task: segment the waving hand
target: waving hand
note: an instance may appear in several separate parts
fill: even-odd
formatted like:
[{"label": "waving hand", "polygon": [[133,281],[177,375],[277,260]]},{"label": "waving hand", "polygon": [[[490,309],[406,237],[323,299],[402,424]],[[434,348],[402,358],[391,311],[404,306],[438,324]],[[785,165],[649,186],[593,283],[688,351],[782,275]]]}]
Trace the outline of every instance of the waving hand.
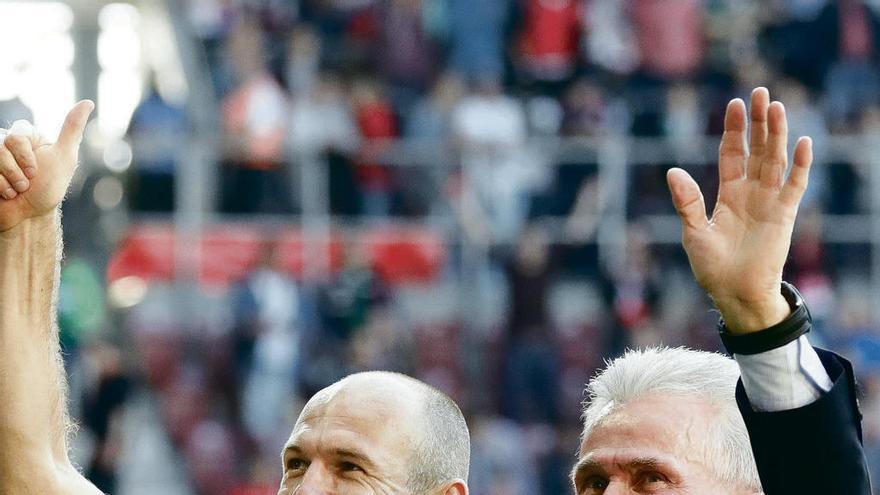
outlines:
[{"label": "waving hand", "polygon": [[801,138],[796,145],[792,166],[787,179],[787,124],[784,106],[778,102],[770,103],[768,90],[759,87],[751,95],[751,136],[748,137],[747,111],[743,101],[737,98],[729,103],[725,118],[725,129],[719,152],[719,197],[711,217],[707,217],[703,196],[696,182],[683,170],[675,168],[668,171],[667,178],[674,204],[683,223],[683,243],[697,281],[709,294],[720,311],[729,330],[735,334],[755,331],[777,324],[789,314],[790,308],[780,293],[783,267],[789,250],[793,228],[799,204],[807,185],[812,156],[812,144],[810,138]]}]

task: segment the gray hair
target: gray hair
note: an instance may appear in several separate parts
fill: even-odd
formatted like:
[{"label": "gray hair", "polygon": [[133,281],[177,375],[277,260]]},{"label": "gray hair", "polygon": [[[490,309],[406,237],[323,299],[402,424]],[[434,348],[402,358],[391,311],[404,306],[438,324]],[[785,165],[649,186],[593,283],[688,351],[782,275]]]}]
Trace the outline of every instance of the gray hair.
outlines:
[{"label": "gray hair", "polygon": [[407,486],[415,494],[426,494],[445,483],[458,479],[467,482],[470,459],[470,437],[464,416],[455,402],[447,395],[434,388],[419,382],[424,401],[424,432],[421,441],[415,448],[410,461],[410,471]]},{"label": "gray hair", "polygon": [[733,360],[720,354],[680,348],[650,348],[642,350],[629,350],[622,356],[607,363],[607,367],[588,383],[586,391],[588,398],[585,402],[583,416],[584,422],[583,439],[587,438],[598,423],[615,409],[639,397],[658,392],[675,396],[695,396],[704,398],[719,408],[718,427],[707,433],[707,443],[712,460],[706,463],[720,481],[730,486],[747,488],[759,491],[761,486],[747,431],[735,401],[735,389],[740,370]]}]

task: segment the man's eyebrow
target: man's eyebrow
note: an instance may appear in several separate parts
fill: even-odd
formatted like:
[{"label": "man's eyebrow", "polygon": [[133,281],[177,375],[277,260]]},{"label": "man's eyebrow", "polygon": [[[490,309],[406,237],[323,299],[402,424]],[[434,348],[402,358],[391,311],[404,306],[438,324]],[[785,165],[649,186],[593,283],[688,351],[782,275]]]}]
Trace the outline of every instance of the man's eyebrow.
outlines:
[{"label": "man's eyebrow", "polygon": [[667,463],[652,457],[642,457],[638,458],[635,458],[624,464],[626,467],[632,469],[651,469],[656,470],[670,467]]},{"label": "man's eyebrow", "polygon": [[[365,465],[367,467],[374,467],[375,465],[374,461],[366,454],[355,449],[345,448],[338,448],[331,450],[335,457],[353,460]],[[282,459],[286,459],[290,455],[304,455],[304,450],[295,444],[291,444],[286,446],[282,452]]]},{"label": "man's eyebrow", "polygon": [[[670,472],[675,475],[678,471],[674,464],[665,461],[655,457],[637,457],[631,459],[626,462],[619,465],[625,469],[635,471],[659,471]],[[578,483],[583,481],[582,478],[587,473],[605,474],[606,471],[602,464],[590,457],[586,457],[579,460],[575,465],[571,473],[570,477],[576,488],[579,488]]]},{"label": "man's eyebrow", "polygon": [[293,444],[289,444],[284,447],[281,455],[283,460],[289,455],[302,455],[303,453],[302,449],[298,446]]}]

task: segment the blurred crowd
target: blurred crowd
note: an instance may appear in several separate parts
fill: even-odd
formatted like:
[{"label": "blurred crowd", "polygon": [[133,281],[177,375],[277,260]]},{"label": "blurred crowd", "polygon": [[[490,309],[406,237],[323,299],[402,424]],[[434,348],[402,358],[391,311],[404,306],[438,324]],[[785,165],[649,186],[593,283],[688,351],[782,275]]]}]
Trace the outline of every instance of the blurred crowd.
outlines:
[{"label": "blurred crowd", "polygon": [[[95,439],[88,469],[103,490],[113,492],[118,461],[119,412],[139,389],[151,396],[196,494],[274,495],[281,472],[278,455],[305,398],[350,372],[371,369],[399,370],[439,387],[458,401],[468,418],[473,440],[471,492],[486,495],[563,494],[571,491],[568,475],[578,444],[583,385],[598,366],[627,347],[660,343],[718,350],[710,304],[693,282],[680,246],[655,244],[645,218],[672,212],[663,177],[668,166],[683,162],[712,198],[716,163],[704,153],[703,137],[716,146],[726,102],[762,84],[786,105],[792,134],[813,137],[817,160],[785,275],[803,291],[817,324],[812,340],[848,354],[861,374],[866,445],[880,480],[880,341],[867,295],[870,245],[827,243],[821,238],[827,216],[871,212],[868,184],[880,123],[880,2],[852,0],[188,0],[186,21],[206,60],[219,118],[217,213],[263,215],[272,222],[307,210],[308,169],[317,166],[328,179],[328,212],[348,229],[404,219],[444,232],[447,252],[437,276],[405,285],[378,272],[355,235],[345,240],[338,267],[322,279],[304,279],[282,262],[281,244],[268,229],[246,275],[228,286],[198,294],[195,310],[172,315],[181,302],[175,288],[151,286],[142,304],[105,319],[101,276],[74,252],[65,265],[60,314],[68,357],[84,375],[78,409],[83,425]],[[180,139],[192,130],[191,114],[164,99],[152,85],[132,117],[128,133],[134,159],[125,182],[130,211],[153,214],[174,211]],[[656,158],[632,144],[623,209],[626,219],[625,248],[611,264],[600,259],[597,229],[608,203],[599,181],[604,141],[638,139],[673,150]],[[127,331],[110,339],[89,338],[110,325]],[[567,142],[581,143],[573,152],[562,152]],[[852,152],[834,150],[842,138]],[[15,119],[0,105],[0,119]]]}]

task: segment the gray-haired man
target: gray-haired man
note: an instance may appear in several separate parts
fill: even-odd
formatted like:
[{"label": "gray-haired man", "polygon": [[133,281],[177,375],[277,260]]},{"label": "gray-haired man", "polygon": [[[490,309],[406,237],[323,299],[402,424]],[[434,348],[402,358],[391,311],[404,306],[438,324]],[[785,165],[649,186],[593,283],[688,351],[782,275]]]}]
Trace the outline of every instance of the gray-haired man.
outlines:
[{"label": "gray-haired man", "polygon": [[629,353],[613,362],[588,384],[589,401],[584,413],[584,434],[572,477],[578,495],[638,493],[720,495],[834,493],[853,495],[871,494],[861,440],[860,417],[855,399],[851,367],[842,358],[811,348],[804,335],[810,328],[809,313],[796,290],[781,281],[782,269],[787,256],[798,205],[805,190],[812,158],[811,141],[801,137],[795,148],[793,165],[787,177],[787,125],[783,105],[770,102],[767,90],[759,87],[752,93],[750,139],[745,104],[739,99],[729,103],[719,158],[719,196],[712,218],[707,217],[701,190],[686,172],[674,168],[667,174],[673,200],[683,224],[683,242],[697,281],[709,294],[722,315],[721,337],[737,362],[720,355],[683,349],[658,349]]}]

